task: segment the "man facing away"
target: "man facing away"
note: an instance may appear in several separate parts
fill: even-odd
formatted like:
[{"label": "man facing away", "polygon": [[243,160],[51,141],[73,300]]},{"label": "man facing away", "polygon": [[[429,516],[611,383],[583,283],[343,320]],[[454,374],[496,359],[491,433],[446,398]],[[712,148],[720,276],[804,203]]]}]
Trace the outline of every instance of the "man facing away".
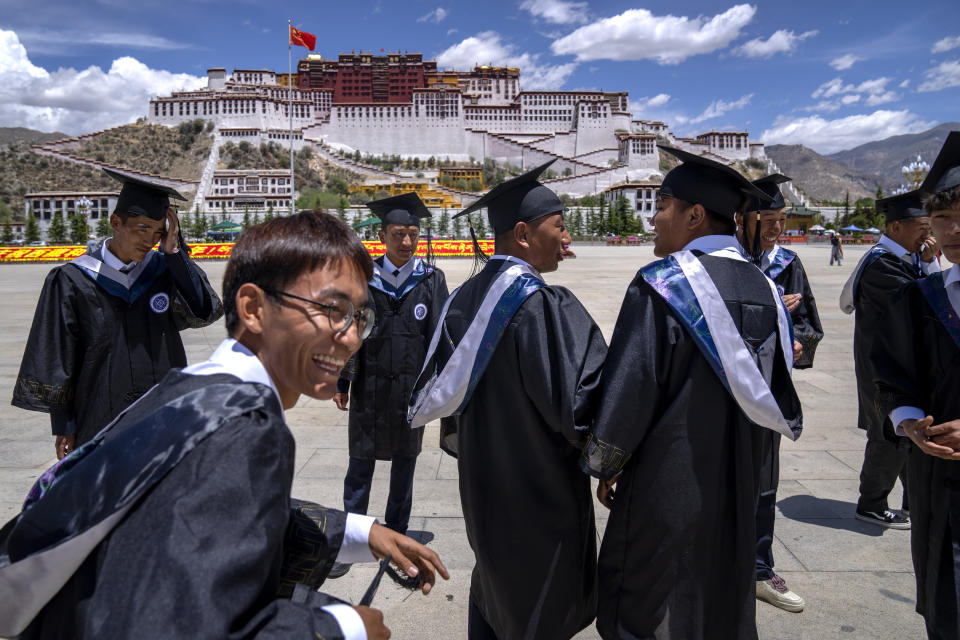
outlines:
[{"label": "man facing away", "polygon": [[[859,496],[855,517],[859,520],[887,528],[910,529],[906,466],[909,449],[909,440],[894,435],[892,427],[876,404],[875,372],[870,361],[870,350],[874,340],[886,330],[885,315],[896,292],[904,284],[940,270],[936,257],[938,251],[936,240],[930,236],[930,219],[917,192],[912,192],[877,200],[877,209],[885,214],[886,227],[877,244],[864,255],[845,284],[840,299],[840,307],[846,314],[855,313],[853,351],[859,403],[858,427],[866,431],[867,438],[860,478]],[[900,514],[889,510],[888,497],[899,476],[904,487],[902,507]]]},{"label": "man facing away", "polygon": [[601,479],[597,497],[611,510],[599,555],[600,600],[597,627],[604,639],[653,638],[676,639],[756,638],[755,606],[756,509],[764,430],[772,429],[794,440],[801,432],[801,408],[790,377],[793,351],[789,318],[773,282],[743,257],[736,239],[734,216],[743,210],[746,195],[768,202],[770,198],[729,167],[675,148],[659,147],[684,161],[664,177],[657,204],[654,253],[663,259],[642,268],[628,288],[615,328],[601,379],[602,392],[591,437],[582,457],[583,470]]},{"label": "man facing away", "polygon": [[421,219],[430,217],[430,212],[414,192],[368,203],[368,207],[383,221],[379,236],[386,249],[385,255],[374,261],[374,274],[368,285],[371,300],[378,319],[376,327],[343,372],[334,399],[340,410],[347,410],[352,382],[353,390],[349,421],[350,461],[344,484],[344,511],[363,514],[367,511],[376,460],[391,460],[390,487],[387,501],[385,525],[406,534],[411,510],[414,473],[417,457],[421,450],[423,430],[408,428],[407,409],[409,397],[424,360],[429,336],[448,294],[444,273],[415,255],[419,241]]},{"label": "man facing away", "polygon": [[555,193],[535,180],[549,163],[499,185],[458,215],[485,207],[496,238],[496,252],[481,271],[452,293],[434,332],[425,364],[411,400],[411,421],[414,428],[443,417],[440,446],[458,458],[460,493],[468,539],[476,560],[471,583],[468,637],[474,640],[527,638],[533,640],[560,640],[571,637],[594,620],[596,605],[596,537],[589,479],[579,472],[577,461],[592,409],[592,402],[606,350],[602,334],[580,302],[565,288],[546,285],[541,274],[556,270],[570,239],[563,221],[563,206]]},{"label": "man facing away", "polygon": [[[180,330],[207,326],[223,316],[222,304],[203,271],[190,260],[188,247],[182,242],[176,210],[170,206],[170,197],[184,199],[177,191],[139,178],[105,169],[110,176],[124,183],[110,220],[113,233],[100,248],[52,270],[47,277],[38,302],[11,403],[20,408],[49,413],[58,458],[87,442],[119,413],[159,381],[169,369],[187,365]],[[151,249],[159,242],[159,252]]]},{"label": "man facing away", "polygon": [[920,190],[925,199],[924,207],[944,255],[954,265],[947,271],[908,282],[891,303],[883,331],[876,337],[871,354],[880,408],[888,416],[897,433],[912,440],[907,466],[912,522],[911,543],[917,588],[916,609],[924,618],[930,640],[957,640],[960,636],[960,570],[960,456],[960,334],[960,144],[960,131],[951,132]]},{"label": "man facing away", "polygon": [[379,612],[364,606],[353,607],[316,591],[333,562],[368,561],[388,555],[410,576],[421,575],[424,594],[446,570],[433,551],[364,517],[290,499],[294,470],[294,439],[284,421],[284,410],[293,407],[300,395],[326,400],[332,397],[341,370],[375,320],[367,302],[366,282],[372,274],[370,257],[351,229],[329,214],[305,212],[249,227],[234,246],[223,280],[228,337],[206,362],[172,372],[98,434],[44,474],[30,493],[21,513],[0,531],[0,636],[22,634],[22,638],[187,638],[234,639],[273,638],[380,639],[390,637]]},{"label": "man facing away", "polygon": [[[746,253],[775,284],[790,314],[793,326],[794,369],[811,367],[817,345],[824,336],[815,301],[805,271],[797,254],[779,245],[778,240],[784,231],[786,219],[786,203],[778,185],[791,179],[779,173],[753,181],[754,185],[773,199],[769,204],[751,197],[746,214],[736,216],[739,240]],[[757,580],[757,597],[787,611],[796,612],[802,611],[805,605],[804,600],[786,586],[785,581],[773,571],[774,561],[772,552],[776,507],[776,496],[779,479],[779,455],[781,434],[771,430],[761,430],[762,459],[757,514],[757,549],[756,558]]]}]

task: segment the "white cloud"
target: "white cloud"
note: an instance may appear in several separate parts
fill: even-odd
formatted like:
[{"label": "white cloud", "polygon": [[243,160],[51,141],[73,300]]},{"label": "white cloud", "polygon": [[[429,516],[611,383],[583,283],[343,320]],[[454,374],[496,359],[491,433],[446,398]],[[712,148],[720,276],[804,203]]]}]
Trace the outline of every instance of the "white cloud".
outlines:
[{"label": "white cloud", "polygon": [[718,117],[732,110],[741,109],[748,105],[752,99],[753,94],[747,94],[735,101],[729,102],[717,99],[713,102],[699,115],[686,121],[690,124],[695,124],[710,119]]},{"label": "white cloud", "polygon": [[899,86],[902,90],[908,87],[910,83],[910,79],[906,79],[900,83]]},{"label": "white cloud", "polygon": [[692,18],[672,15],[656,16],[646,9],[630,9],[616,16],[605,18],[579,28],[568,35],[553,42],[551,48],[555,55],[573,54],[580,61],[605,59],[618,61],[652,59],[663,65],[680,63],[693,55],[706,54],[727,47],[756,14],[756,7],[742,3],[708,19],[703,16]]},{"label": "white cloud", "polygon": [[841,78],[837,77],[821,85],[810,95],[814,98],[832,98],[836,96],[841,96],[840,103],[844,105],[848,105],[858,102],[861,98],[861,94],[867,94],[866,106],[875,106],[895,101],[901,97],[894,91],[886,89],[886,85],[890,82],[891,78],[883,77],[863,81],[859,84],[844,84]]},{"label": "white cloud", "polygon": [[818,30],[813,30],[797,35],[792,31],[784,30],[778,30],[767,39],[757,38],[749,41],[734,49],[734,53],[751,58],[767,58],[778,53],[789,53],[795,50],[799,43],[808,38],[818,34]]},{"label": "white cloud", "polygon": [[667,103],[670,99],[670,95],[668,94],[661,93],[649,99],[646,103],[648,107],[658,107],[663,105]]},{"label": "white cloud", "polygon": [[175,41],[161,36],[132,32],[103,32],[81,29],[65,30],[43,29],[27,29],[17,32],[18,40],[35,54],[61,55],[75,52],[78,48],[88,46],[102,46],[122,48],[126,50],[133,49],[161,50],[182,50],[195,48],[194,45]]},{"label": "white cloud", "polygon": [[524,89],[532,90],[545,89],[555,89],[561,87],[577,67],[577,63],[569,63],[558,65],[542,64],[539,60],[539,54],[532,54],[525,52],[518,52],[514,46],[501,40],[501,36],[496,31],[486,31],[467,38],[438,54],[436,59],[439,66],[446,69],[470,69],[477,64],[489,64],[503,66],[517,67],[521,69],[521,83]]},{"label": "white cloud", "polygon": [[458,32],[458,29],[454,28],[451,28],[447,30],[446,35],[449,36]]},{"label": "white cloud", "polygon": [[960,36],[956,36],[952,37],[946,37],[936,42],[931,49],[932,53],[942,53],[960,47]]},{"label": "white cloud", "polygon": [[0,126],[20,126],[46,131],[58,130],[73,134],[88,132],[131,122],[146,114],[149,100],[152,96],[168,94],[173,91],[196,89],[206,85],[206,78],[154,69],[129,56],[117,58],[106,72],[96,65],[85,69],[61,68],[52,72],[32,64],[16,33],[0,29]]},{"label": "white cloud", "polygon": [[896,101],[900,98],[900,95],[891,90],[872,94],[868,96],[865,103],[867,107],[872,107]]},{"label": "white cloud", "polygon": [[924,74],[926,80],[918,87],[918,91],[925,92],[937,91],[948,88],[960,86],[960,59],[956,60],[946,61],[937,66],[927,70]]},{"label": "white cloud", "polygon": [[803,144],[821,153],[830,153],[854,147],[867,142],[884,139],[891,136],[919,132],[932,127],[936,123],[921,121],[918,116],[907,110],[894,111],[878,110],[869,114],[860,114],[829,120],[819,116],[811,116],[796,118],[781,115],[775,120],[771,128],[761,133],[760,138],[767,144]]},{"label": "white cloud", "polygon": [[829,100],[825,100],[803,108],[802,110],[808,112],[816,112],[821,111],[830,112],[838,110],[840,106],[838,102]]},{"label": "white cloud", "polygon": [[857,102],[861,99],[861,95],[857,94],[848,94],[843,96],[840,100],[841,104],[845,105],[849,105],[853,104]]},{"label": "white cloud", "polygon": [[520,8],[527,11],[533,16],[554,24],[581,24],[588,21],[587,12],[588,6],[587,2],[573,2],[562,0],[526,0],[520,4]]},{"label": "white cloud", "polygon": [[438,23],[444,20],[447,16],[449,12],[445,9],[441,7],[438,7],[432,11],[431,11],[417,19],[417,22],[431,22]]},{"label": "white cloud", "polygon": [[851,54],[847,54],[834,59],[829,63],[831,67],[839,71],[848,69],[856,63],[864,60],[864,58]]}]

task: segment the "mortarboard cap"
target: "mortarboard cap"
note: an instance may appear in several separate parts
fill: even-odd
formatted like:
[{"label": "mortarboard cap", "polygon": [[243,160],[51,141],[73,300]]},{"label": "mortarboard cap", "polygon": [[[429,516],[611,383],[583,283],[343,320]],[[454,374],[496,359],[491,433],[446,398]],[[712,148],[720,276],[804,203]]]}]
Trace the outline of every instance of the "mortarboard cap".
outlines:
[{"label": "mortarboard cap", "polygon": [[750,201],[747,207],[746,211],[780,210],[786,207],[786,203],[782,193],[778,185],[790,181],[789,177],[776,173],[752,181],[752,184],[761,190],[773,200],[769,203],[761,202],[759,199],[751,197]]},{"label": "mortarboard cap", "polygon": [[550,214],[566,211],[556,193],[536,180],[556,160],[552,160],[521,175],[506,181],[496,186],[471,205],[453,217],[464,215],[486,207],[489,222],[496,235],[511,230],[519,222],[530,222]]},{"label": "mortarboard cap", "polygon": [[151,182],[143,178],[104,168],[103,170],[107,175],[123,184],[116,206],[115,210],[131,216],[145,216],[154,220],[163,220],[170,206],[170,198],[186,200],[179,192],[167,186]]},{"label": "mortarboard cap", "polygon": [[876,201],[876,207],[878,212],[884,214],[887,223],[893,222],[899,220],[927,217],[930,215],[924,210],[921,191],[917,190],[888,197]]},{"label": "mortarboard cap", "polygon": [[946,140],[931,168],[919,189],[923,194],[930,195],[944,191],[960,185],[960,131],[951,131],[948,135]]},{"label": "mortarboard cap", "polygon": [[693,204],[700,204],[710,212],[732,220],[738,212],[744,195],[757,199],[764,209],[768,207],[771,197],[732,168],[722,164],[683,150],[663,145],[657,145],[661,149],[678,158],[684,163],[668,172],[661,185],[660,194],[680,199]]},{"label": "mortarboard cap", "polygon": [[411,225],[420,227],[420,218],[428,217],[432,215],[417,194],[413,192],[409,192],[367,203],[368,208],[381,220],[384,228],[390,224]]}]

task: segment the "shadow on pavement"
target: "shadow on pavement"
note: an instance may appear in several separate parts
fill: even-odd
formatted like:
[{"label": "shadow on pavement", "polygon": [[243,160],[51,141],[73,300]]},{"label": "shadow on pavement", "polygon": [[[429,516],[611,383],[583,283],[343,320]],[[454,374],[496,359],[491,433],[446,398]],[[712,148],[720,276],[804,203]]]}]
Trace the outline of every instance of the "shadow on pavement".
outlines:
[{"label": "shadow on pavement", "polygon": [[878,537],[883,535],[887,529],[875,525],[859,521],[855,519],[856,504],[845,501],[823,498],[807,495],[795,495],[784,498],[776,503],[784,517],[791,519],[808,522],[824,527],[854,532],[873,537]]}]

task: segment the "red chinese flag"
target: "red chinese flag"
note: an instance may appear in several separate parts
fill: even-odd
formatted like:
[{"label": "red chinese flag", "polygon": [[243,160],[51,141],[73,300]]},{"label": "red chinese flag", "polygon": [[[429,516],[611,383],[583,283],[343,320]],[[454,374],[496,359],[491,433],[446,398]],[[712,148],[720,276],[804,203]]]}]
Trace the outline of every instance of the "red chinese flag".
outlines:
[{"label": "red chinese flag", "polygon": [[290,30],[289,41],[291,45],[301,46],[313,51],[316,43],[316,39],[315,35],[302,31],[290,26]]}]

